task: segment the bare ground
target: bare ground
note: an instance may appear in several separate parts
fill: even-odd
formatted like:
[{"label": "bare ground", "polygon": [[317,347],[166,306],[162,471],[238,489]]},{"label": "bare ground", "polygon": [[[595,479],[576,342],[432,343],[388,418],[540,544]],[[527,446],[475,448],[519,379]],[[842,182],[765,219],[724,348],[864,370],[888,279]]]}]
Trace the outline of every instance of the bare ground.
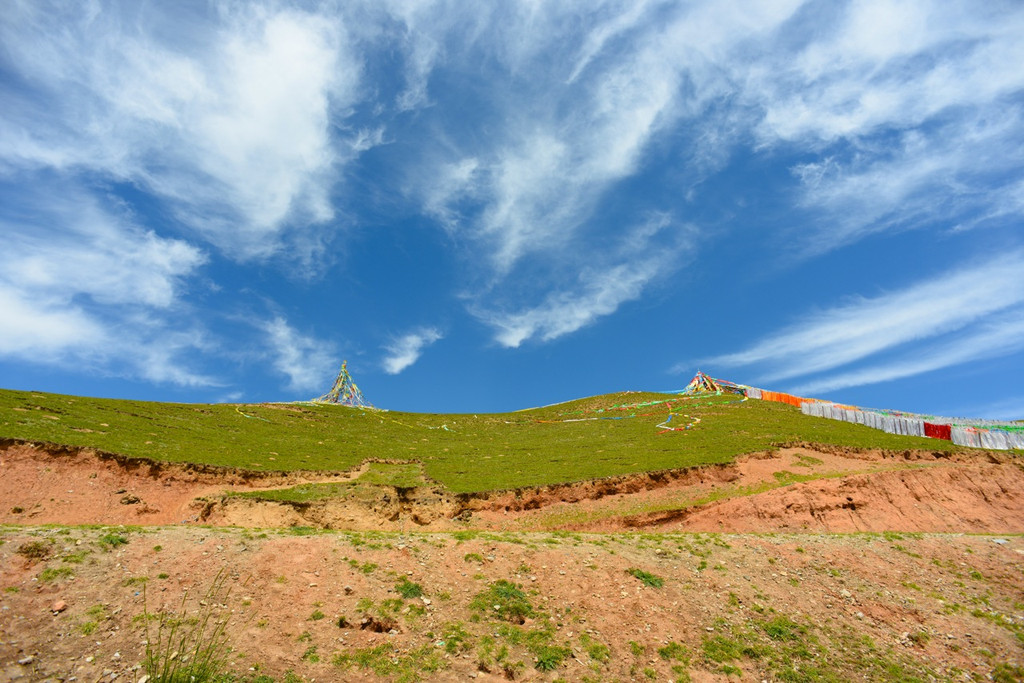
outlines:
[{"label": "bare ground", "polygon": [[[243,678],[267,674],[276,680],[477,679],[556,680],[698,680],[867,680],[1019,680],[1024,673],[1024,477],[1013,455],[856,452],[799,444],[718,466],[474,496],[383,487],[375,499],[293,505],[225,498],[225,492],[358,478],[359,472],[276,476],[163,465],[12,443],[0,455],[0,609],[0,680],[137,680],[142,674],[148,614],[173,613],[183,601],[188,614],[226,620],[230,669]],[[498,612],[471,608],[472,599],[498,579],[520,585],[536,612],[521,625],[500,621]],[[424,597],[403,599],[395,590],[401,576],[423,587]],[[646,586],[631,568],[663,580],[661,587]],[[224,592],[206,596],[219,572],[226,579]],[[541,670],[554,652],[554,669]]]}]

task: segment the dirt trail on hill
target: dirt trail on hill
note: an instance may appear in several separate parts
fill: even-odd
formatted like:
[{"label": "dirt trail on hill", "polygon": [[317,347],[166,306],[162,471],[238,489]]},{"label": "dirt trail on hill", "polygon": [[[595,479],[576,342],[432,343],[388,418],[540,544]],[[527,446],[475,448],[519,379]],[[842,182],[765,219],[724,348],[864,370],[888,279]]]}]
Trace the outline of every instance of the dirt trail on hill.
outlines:
[{"label": "dirt trail on hill", "polygon": [[604,478],[599,480],[476,494],[453,494],[440,487],[363,486],[359,494],[298,503],[232,497],[229,492],[269,490],[313,482],[352,482],[366,471],[367,464],[349,472],[268,473],[201,466],[160,463],[83,450],[9,442],[0,451],[0,523],[127,524],[153,525],[191,523],[252,527],[310,527],[359,530],[458,530],[462,529],[610,531],[628,529],[727,531],[954,531],[1005,533],[1024,532],[1024,471],[1018,458],[1010,454],[859,451],[811,444],[794,444],[774,451],[742,456],[733,463]]}]

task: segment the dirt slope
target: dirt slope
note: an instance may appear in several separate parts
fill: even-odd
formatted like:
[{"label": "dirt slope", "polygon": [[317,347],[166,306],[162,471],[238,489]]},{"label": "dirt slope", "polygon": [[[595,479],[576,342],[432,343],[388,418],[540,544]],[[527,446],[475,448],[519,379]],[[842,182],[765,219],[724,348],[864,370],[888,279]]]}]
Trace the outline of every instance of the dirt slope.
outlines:
[{"label": "dirt slope", "polygon": [[[493,534],[396,534],[330,532],[300,537],[286,531],[262,533],[177,526],[140,531],[79,528],[5,528],[0,534],[0,680],[133,681],[139,676],[147,637],[143,612],[176,614],[185,597],[185,617],[227,620],[228,668],[243,678],[265,674],[278,681],[381,680],[695,680],[936,680],[1010,680],[1024,672],[1023,538],[946,535]],[[501,597],[473,600],[503,579],[519,587],[531,611],[520,623],[505,620],[492,603]],[[422,597],[403,597],[397,590],[405,581],[422,588]],[[225,579],[225,591],[207,594],[219,572]],[[647,585],[629,570],[640,570],[656,585]]]},{"label": "dirt slope", "polygon": [[267,490],[311,482],[338,482],[356,480],[362,472],[278,474],[160,464],[85,451],[47,449],[27,444],[13,444],[0,451],[0,523],[129,524],[196,523],[252,527],[310,526],[331,529],[449,530],[472,529],[612,531],[626,529],[729,531],[903,531],[1024,533],[1024,469],[1014,456],[983,453],[957,456],[924,452],[886,453],[799,445],[739,458],[736,463],[617,477],[554,486],[455,496],[436,486],[407,489],[385,486],[364,487],[361,497],[340,497],[304,503],[284,503],[226,496],[227,492]]},{"label": "dirt slope", "polygon": [[[207,617],[225,625],[226,667],[244,681],[413,680],[787,680],[791,681],[1024,680],[1024,474],[1014,455],[860,452],[801,444],[741,458],[732,464],[458,497],[437,488],[363,487],[361,497],[296,504],[238,499],[224,493],[279,488],[312,481],[354,481],[365,471],[276,475],[131,461],[105,454],[8,443],[0,453],[0,681],[138,681],[147,640],[156,641],[155,626],[181,616],[185,625]],[[39,524],[132,525],[42,528]],[[774,532],[735,535],[694,531]],[[423,595],[403,594],[413,582]],[[220,575],[224,589],[210,591]]]},{"label": "dirt slope", "polygon": [[1024,533],[1024,469],[1010,465],[959,465],[904,471],[892,471],[799,483],[757,495],[638,521],[667,530],[687,530],[753,532],[768,530],[805,530],[835,532],[899,530],[904,531],[956,532],[961,531]]}]

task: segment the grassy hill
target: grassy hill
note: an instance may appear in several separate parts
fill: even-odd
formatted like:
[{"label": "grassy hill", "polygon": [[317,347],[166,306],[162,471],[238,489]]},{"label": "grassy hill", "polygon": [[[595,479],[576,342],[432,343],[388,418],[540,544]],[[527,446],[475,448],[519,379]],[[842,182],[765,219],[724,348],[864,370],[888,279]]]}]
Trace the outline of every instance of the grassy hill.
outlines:
[{"label": "grassy hill", "polygon": [[[339,470],[355,467],[367,458],[421,461],[425,474],[457,493],[549,484],[646,471],[727,462],[744,453],[762,450],[780,442],[805,441],[863,448],[954,450],[953,444],[931,439],[890,435],[867,427],[806,416],[791,406],[754,400],[739,402],[735,396],[680,397],[673,395],[633,392],[596,396],[553,406],[503,414],[435,414],[368,411],[337,406],[304,404],[179,404],[102,399],[0,389],[0,437],[86,447],[159,461],[200,463],[264,471]],[[667,427],[693,426],[679,432],[658,427],[671,415]]]}]

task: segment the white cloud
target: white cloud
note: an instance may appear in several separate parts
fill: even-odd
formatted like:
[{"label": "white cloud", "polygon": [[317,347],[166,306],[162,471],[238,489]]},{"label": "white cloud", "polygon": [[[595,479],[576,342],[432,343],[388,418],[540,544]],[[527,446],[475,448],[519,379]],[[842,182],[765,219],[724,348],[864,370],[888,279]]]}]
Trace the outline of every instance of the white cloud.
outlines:
[{"label": "white cloud", "polygon": [[20,358],[37,362],[45,362],[58,359],[72,349],[100,349],[108,339],[102,327],[92,318],[76,307],[56,302],[27,299],[22,292],[5,282],[0,285],[0,316],[2,320],[2,333],[0,337],[0,355]]},{"label": "white cloud", "polygon": [[[989,344],[1002,349],[1006,327],[988,328],[992,315],[1024,304],[1024,252],[1009,253],[950,272],[899,291],[872,298],[859,298],[852,302],[811,316],[804,321],[762,340],[745,350],[708,359],[702,363],[726,366],[758,365],[767,368],[763,380],[768,381],[798,377],[831,370],[913,342],[938,338],[937,344],[928,356],[886,371],[894,376],[918,367],[913,374],[955,363],[968,350]],[[981,324],[979,335],[960,342],[943,336],[967,328],[974,329]],[[805,382],[804,387],[819,390],[824,384]],[[853,381],[860,373],[853,373],[842,381]]]},{"label": "white cloud", "polygon": [[202,334],[176,317],[184,282],[206,261],[202,252],[185,241],[163,238],[137,227],[123,210],[104,208],[91,196],[59,184],[48,184],[40,180],[34,189],[13,192],[1,187],[0,229],[4,247],[0,254],[0,355],[28,362],[192,386],[216,384],[213,378],[191,370],[184,356],[207,345]]},{"label": "white cloud", "polygon": [[795,55],[786,50],[755,63],[749,72],[746,96],[764,106],[764,117],[757,130],[764,141],[815,139],[824,141],[869,134],[881,127],[907,128],[918,125],[950,107],[970,107],[994,101],[1023,87],[1024,77],[1016,66],[1024,57],[1024,48],[1018,38],[1024,27],[1024,13],[1005,11],[995,5],[981,10],[972,2],[907,2],[888,0],[851,2],[839,10],[838,21],[817,23],[813,36],[799,47]]},{"label": "white cloud", "polygon": [[4,90],[9,105],[0,116],[0,164],[11,169],[48,167],[69,171],[94,171],[140,184],[171,204],[181,218],[233,257],[246,258],[273,254],[285,232],[325,221],[334,215],[329,196],[336,166],[366,147],[366,142],[338,148],[331,139],[332,124],[355,99],[362,67],[350,50],[344,28],[338,21],[313,13],[248,6],[222,12],[222,25],[210,27],[186,11],[163,15],[158,7],[126,15],[114,4],[92,12],[88,6],[53,8],[36,2],[16,5],[0,25],[0,34],[8,48],[7,67],[33,84],[29,92]]},{"label": "white cloud", "polygon": [[133,225],[129,216],[120,216],[105,209],[91,196],[63,186],[53,186],[44,191],[6,195],[6,199],[14,204],[7,212],[0,210],[0,223],[4,230],[6,247],[0,255],[0,278],[35,297],[57,299],[67,303],[83,295],[103,305],[133,304],[165,309],[173,304],[185,279],[207,260],[201,251],[185,241],[163,238]]},{"label": "white cloud", "polygon": [[813,395],[819,392],[827,392],[845,388],[896,380],[969,362],[973,362],[1012,354],[1024,350],[1024,309],[1017,309],[1009,315],[974,326],[967,334],[946,341],[933,348],[919,351],[892,362],[874,364],[869,367],[810,380],[794,387],[793,391],[802,395]]},{"label": "white cloud", "polygon": [[575,282],[548,293],[538,305],[519,310],[505,311],[481,308],[475,312],[477,317],[495,329],[495,340],[504,347],[515,348],[530,339],[550,341],[579,330],[600,318],[614,313],[622,304],[639,298],[649,283],[675,270],[684,254],[692,247],[691,227],[674,224],[668,215],[657,215],[627,231],[619,247],[602,256],[592,256],[591,265],[581,268]]},{"label": "white cloud", "polygon": [[544,302],[535,307],[509,314],[482,314],[482,318],[497,330],[495,338],[501,345],[511,348],[519,347],[523,342],[535,337],[543,341],[550,341],[575,331],[594,322],[598,318],[615,312],[621,304],[639,298],[645,286],[660,270],[657,261],[621,265],[606,270],[580,273],[581,287],[570,292],[553,292],[546,297]]},{"label": "white cloud", "polygon": [[842,162],[833,158],[801,165],[793,169],[803,186],[802,205],[825,211],[828,217],[820,221],[821,229],[812,232],[805,240],[805,250],[811,254],[824,252],[884,230],[959,220],[975,223],[986,218],[1023,214],[1019,195],[1018,160],[1024,152],[1024,112],[1016,108],[1003,109],[995,106],[976,118],[962,117],[926,135],[916,131],[905,132],[896,139],[877,144],[886,150],[860,154],[851,160]]},{"label": "white cloud", "polygon": [[[483,271],[468,303],[469,310],[499,330],[498,341],[505,346],[517,346],[528,339],[550,340],[579,329],[642,294],[648,281],[674,268],[666,254],[607,254],[608,226],[597,212],[603,200],[640,170],[659,137],[691,121],[730,90],[727,72],[715,64],[745,42],[770,34],[796,10],[797,2],[781,2],[754,8],[734,2],[692,6],[653,2],[641,5],[611,2],[585,6],[531,5],[490,13],[474,8],[474,17],[448,25],[428,21],[425,29],[448,39],[444,49],[431,54],[432,69],[473,73],[459,58],[483,63],[480,114],[462,125],[479,126],[479,133],[445,137],[437,154],[427,156],[425,169],[415,174],[423,204],[471,252],[466,261]],[[451,40],[454,24],[474,27],[468,43]],[[663,208],[646,204],[640,213]]]},{"label": "white cloud", "polygon": [[335,353],[332,344],[298,332],[282,316],[261,323],[261,327],[266,336],[269,351],[272,356],[272,364],[275,369],[288,377],[290,390],[315,392],[319,389],[329,388],[329,383],[337,364]]},{"label": "white cloud", "polygon": [[393,375],[398,374],[415,363],[419,358],[426,347],[443,338],[442,333],[435,328],[423,328],[400,337],[387,346],[388,355],[383,361],[383,366],[386,372]]},{"label": "white cloud", "polygon": [[[794,169],[802,184],[799,201],[805,207],[825,215],[813,216],[804,235],[797,236],[797,250],[811,256],[840,247],[873,234],[958,221],[974,224],[998,204],[1021,216],[1020,208],[1004,201],[1007,192],[1020,178],[1024,111],[1017,96],[1024,88],[1024,73],[1016,66],[1024,60],[1024,14],[1018,5],[996,3],[982,7],[972,2],[863,0],[829,8],[835,20],[815,22],[812,32],[799,22],[780,34],[771,51],[757,56],[748,67],[733,65],[743,101],[763,113],[752,129],[762,148],[787,150],[818,157]],[[785,234],[784,241],[793,245],[793,234]]]}]

